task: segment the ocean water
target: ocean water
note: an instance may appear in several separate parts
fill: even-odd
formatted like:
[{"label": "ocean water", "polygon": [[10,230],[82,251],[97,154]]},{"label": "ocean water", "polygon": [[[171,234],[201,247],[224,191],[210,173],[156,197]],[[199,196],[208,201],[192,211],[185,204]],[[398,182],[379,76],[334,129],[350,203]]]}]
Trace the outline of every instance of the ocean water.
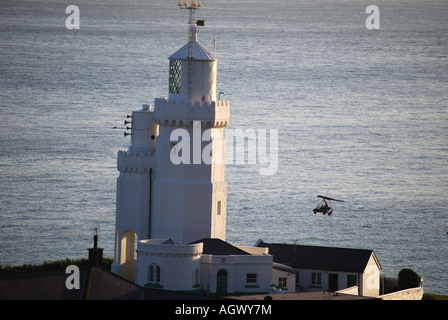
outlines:
[{"label": "ocean water", "polygon": [[[448,20],[447,1],[394,0],[390,1],[321,0],[237,1],[204,0],[196,18],[206,20],[199,33],[199,41],[211,48],[215,37],[218,59],[218,89],[231,104],[231,129],[278,129],[278,171],[272,176],[259,175],[260,164],[229,164],[226,169],[228,188],[227,217],[227,242],[250,246],[262,237],[263,241],[370,249],[374,250],[386,276],[395,277],[402,268],[411,268],[424,278],[426,292],[448,294],[448,217],[444,208],[448,194]],[[131,140],[123,135],[123,121],[130,112],[168,93],[168,56],[187,42],[186,11],[177,9],[175,1],[76,1],[80,14],[80,30],[70,30],[65,27],[67,1],[22,0],[14,1],[0,0],[0,183],[0,265],[13,265],[87,256],[87,248],[92,246],[93,228],[99,228],[99,242],[106,256],[113,257],[115,210],[116,157],[118,149],[127,148]],[[318,193],[345,200],[334,204],[333,216],[314,215],[312,210],[318,203]],[[367,30],[365,9],[373,3],[380,9],[380,30]]]}]

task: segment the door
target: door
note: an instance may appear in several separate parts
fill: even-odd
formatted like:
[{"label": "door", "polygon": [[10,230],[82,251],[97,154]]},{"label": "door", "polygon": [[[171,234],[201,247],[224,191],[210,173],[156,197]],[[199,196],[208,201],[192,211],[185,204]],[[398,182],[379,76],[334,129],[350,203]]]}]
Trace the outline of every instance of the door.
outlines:
[{"label": "door", "polygon": [[329,280],[328,281],[329,285],[328,289],[330,292],[334,292],[338,290],[338,274],[331,274],[330,272],[329,276]]},{"label": "door", "polygon": [[227,293],[227,282],[228,278],[227,271],[222,269],[218,271],[217,276],[217,294],[220,295],[226,295]]},{"label": "door", "polygon": [[357,276],[355,275],[347,275],[347,288],[355,286],[357,286]]}]

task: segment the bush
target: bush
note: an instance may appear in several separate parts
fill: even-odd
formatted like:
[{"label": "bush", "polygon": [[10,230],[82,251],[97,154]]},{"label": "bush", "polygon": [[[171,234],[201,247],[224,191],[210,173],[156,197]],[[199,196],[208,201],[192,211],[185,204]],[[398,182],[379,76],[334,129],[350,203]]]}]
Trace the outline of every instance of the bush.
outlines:
[{"label": "bush", "polygon": [[[0,265],[0,274],[22,273],[39,272],[65,271],[66,267],[70,265],[76,265],[79,267],[85,266],[88,260],[84,258],[80,259],[71,259],[67,258],[64,260],[58,260],[50,262],[45,261],[43,264],[39,265],[26,264],[18,266],[10,266],[8,265],[4,266]],[[110,270],[113,259],[111,258],[103,258],[102,264],[101,266],[107,270]]]},{"label": "bush", "polygon": [[419,287],[421,278],[417,273],[410,269],[405,268],[400,271],[398,275],[398,282],[399,290],[403,290],[405,289]]}]

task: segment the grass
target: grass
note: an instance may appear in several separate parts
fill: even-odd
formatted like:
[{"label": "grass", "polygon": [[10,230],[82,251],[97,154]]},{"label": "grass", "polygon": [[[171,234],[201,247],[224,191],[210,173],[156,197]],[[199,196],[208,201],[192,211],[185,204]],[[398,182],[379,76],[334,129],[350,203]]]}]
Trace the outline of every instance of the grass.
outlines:
[{"label": "grass", "polygon": [[448,301],[448,295],[443,295],[428,293],[424,293],[422,299],[423,300],[441,300]]},{"label": "grass", "polygon": [[[4,266],[0,265],[0,274],[24,273],[37,272],[43,272],[64,271],[70,265],[75,265],[79,267],[86,265],[88,259],[85,258],[81,259],[73,259],[67,258],[64,260],[58,260],[50,262],[45,261],[43,264],[37,265],[29,264],[25,264],[18,266],[10,266],[8,265]],[[102,267],[109,270],[113,261],[113,258],[103,258]]]}]

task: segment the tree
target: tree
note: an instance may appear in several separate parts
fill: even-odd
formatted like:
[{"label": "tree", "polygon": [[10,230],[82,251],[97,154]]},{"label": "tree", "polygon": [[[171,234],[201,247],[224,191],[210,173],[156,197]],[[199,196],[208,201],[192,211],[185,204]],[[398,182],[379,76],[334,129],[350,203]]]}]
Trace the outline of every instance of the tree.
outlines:
[{"label": "tree", "polygon": [[420,285],[420,281],[421,277],[414,271],[410,269],[406,268],[404,268],[399,272],[398,277],[399,286],[399,290],[403,290],[405,289],[418,287]]}]

